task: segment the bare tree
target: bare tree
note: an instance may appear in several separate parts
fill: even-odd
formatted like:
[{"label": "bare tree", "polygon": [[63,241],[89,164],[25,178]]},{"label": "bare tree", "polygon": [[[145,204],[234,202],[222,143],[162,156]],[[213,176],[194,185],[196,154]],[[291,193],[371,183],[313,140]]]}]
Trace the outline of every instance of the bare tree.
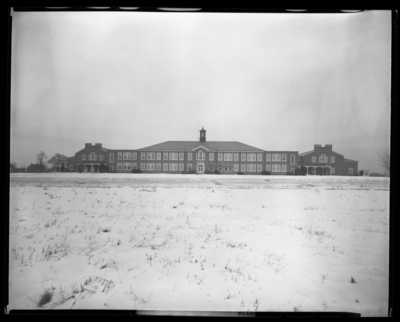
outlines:
[{"label": "bare tree", "polygon": [[379,162],[378,163],[384,170],[388,172],[388,173],[390,177],[390,154],[386,152],[384,152],[381,154],[378,153],[379,158]]},{"label": "bare tree", "polygon": [[46,153],[42,151],[41,151],[36,155],[37,159],[36,164],[38,164],[43,172],[46,168],[46,163],[47,157]]},{"label": "bare tree", "polygon": [[48,163],[52,165],[53,168],[60,168],[62,167],[65,162],[66,164],[67,157],[64,155],[57,153],[55,155],[48,160]]}]

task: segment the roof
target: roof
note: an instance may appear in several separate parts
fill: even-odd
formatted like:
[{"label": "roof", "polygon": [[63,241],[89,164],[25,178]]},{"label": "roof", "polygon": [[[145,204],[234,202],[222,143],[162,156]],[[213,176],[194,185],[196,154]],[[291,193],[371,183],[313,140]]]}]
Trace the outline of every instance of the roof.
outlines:
[{"label": "roof", "polygon": [[208,150],[213,151],[256,151],[263,152],[264,150],[236,141],[208,141],[204,142],[194,141],[168,141],[143,148],[137,150],[172,150],[193,150],[200,147],[203,147]]},{"label": "roof", "polygon": [[[310,150],[310,151],[299,153],[299,157],[304,156],[305,156],[314,152],[317,152],[314,150]],[[343,156],[343,155],[334,151],[332,151],[333,153]]]},{"label": "roof", "polygon": [[344,158],[344,162],[360,162],[355,160]]}]

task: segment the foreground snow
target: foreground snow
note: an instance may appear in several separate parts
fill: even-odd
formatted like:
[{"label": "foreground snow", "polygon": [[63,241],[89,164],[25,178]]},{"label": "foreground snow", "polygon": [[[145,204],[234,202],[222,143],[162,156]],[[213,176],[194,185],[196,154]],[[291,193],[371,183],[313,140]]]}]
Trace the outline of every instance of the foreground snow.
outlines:
[{"label": "foreground snow", "polygon": [[54,174],[12,174],[10,188],[10,309],[37,309],[41,294],[48,290],[52,295],[50,302],[40,304],[41,309],[114,309],[208,311],[338,311],[357,312],[365,316],[387,316],[388,296],[389,232],[389,180],[385,178],[353,177],[238,176],[147,174]]}]

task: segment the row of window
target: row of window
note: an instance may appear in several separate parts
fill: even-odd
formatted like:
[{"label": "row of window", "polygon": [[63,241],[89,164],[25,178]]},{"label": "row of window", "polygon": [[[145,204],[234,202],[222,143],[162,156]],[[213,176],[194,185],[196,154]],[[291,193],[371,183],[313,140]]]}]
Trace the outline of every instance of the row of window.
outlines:
[{"label": "row of window", "polygon": [[[326,155],[322,154],[318,159],[319,163],[327,163],[328,161],[328,157]],[[316,156],[312,156],[312,163],[316,163]],[[331,163],[335,163],[335,157],[333,156],[331,156]]]},{"label": "row of window", "polygon": [[[184,171],[184,163],[140,163],[140,170],[145,171]],[[240,172],[262,172],[262,164],[240,164]],[[266,164],[266,171],[277,172],[287,172],[287,166],[279,164]],[[137,169],[137,163],[117,163],[117,170],[130,170]],[[219,171],[235,172],[239,172],[239,164],[235,164],[232,166],[217,166]],[[188,162],[186,171],[189,171],[193,169],[193,164]],[[209,168],[210,172],[214,170],[214,167],[211,165]],[[110,168],[111,172],[113,170]]]},{"label": "row of window", "polygon": [[[262,161],[262,153],[241,153],[240,156],[241,161]],[[239,153],[218,153],[218,161],[239,161]],[[141,152],[141,160],[161,160],[162,152]],[[169,152],[163,152],[163,160],[177,160],[184,161],[184,153]],[[266,156],[266,161],[278,161],[287,162],[287,154],[272,154],[268,153]],[[137,160],[137,152],[118,152],[118,160]],[[205,154],[203,151],[199,151],[196,155],[196,160],[203,161],[205,160]],[[93,151],[89,156],[89,160],[97,160],[97,156]],[[189,152],[187,155],[187,160],[192,162],[193,158],[193,153]],[[295,155],[290,155],[290,164],[295,165]],[[109,162],[112,163],[114,162],[114,153],[110,153],[109,158]],[[214,153],[209,153],[209,161],[214,161]],[[85,161],[86,159],[86,155],[82,153],[82,160]],[[103,155],[99,155],[99,160],[102,161],[103,159]]]},{"label": "row of window", "polygon": [[[93,152],[89,154],[88,155],[88,160],[91,161],[96,161],[97,159],[97,155]],[[99,155],[99,160],[102,161],[103,161],[103,159],[104,155],[102,154]],[[82,160],[85,161],[86,159],[86,154],[82,154]]]}]

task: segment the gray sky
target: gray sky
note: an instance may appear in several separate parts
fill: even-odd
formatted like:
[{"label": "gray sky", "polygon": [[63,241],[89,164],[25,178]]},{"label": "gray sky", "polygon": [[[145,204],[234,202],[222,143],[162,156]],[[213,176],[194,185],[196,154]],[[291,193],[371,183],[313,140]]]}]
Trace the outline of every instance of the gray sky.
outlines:
[{"label": "gray sky", "polygon": [[11,99],[11,161],[27,165],[35,162],[35,156],[41,149],[50,157],[56,153],[72,156],[87,143],[100,143],[109,148],[137,149],[169,140],[196,140],[198,124],[207,130],[207,141],[239,141],[265,150],[293,150],[301,152],[312,150],[314,144],[333,144],[333,150],[359,162],[359,168],[382,172],[377,163],[377,153],[389,149],[390,117],[391,13],[387,10],[348,14],[256,14],[101,12],[13,12]]}]

